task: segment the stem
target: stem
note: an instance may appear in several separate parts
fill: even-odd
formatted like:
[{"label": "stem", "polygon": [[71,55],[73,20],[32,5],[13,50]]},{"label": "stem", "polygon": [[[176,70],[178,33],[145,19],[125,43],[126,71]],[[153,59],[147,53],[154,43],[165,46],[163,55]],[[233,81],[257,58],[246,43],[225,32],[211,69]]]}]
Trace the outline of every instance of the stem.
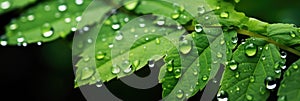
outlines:
[{"label": "stem", "polygon": [[240,34],[249,36],[254,37],[261,38],[270,43],[274,44],[282,49],[292,53],[298,56],[300,56],[300,52],[299,51],[289,47],[276,42],[276,41],[273,40],[265,36],[257,34],[253,32],[252,32],[245,30],[239,29],[236,31]]}]

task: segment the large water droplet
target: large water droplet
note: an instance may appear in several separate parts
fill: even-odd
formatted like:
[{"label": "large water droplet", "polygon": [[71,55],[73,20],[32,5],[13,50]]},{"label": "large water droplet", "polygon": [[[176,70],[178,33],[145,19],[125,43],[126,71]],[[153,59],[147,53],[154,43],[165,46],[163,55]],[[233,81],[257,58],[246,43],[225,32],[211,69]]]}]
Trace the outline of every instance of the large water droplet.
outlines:
[{"label": "large water droplet", "polygon": [[50,24],[49,23],[45,23],[42,27],[41,29],[42,31],[42,36],[46,38],[47,38],[51,37],[54,33],[54,32]]},{"label": "large water droplet", "polygon": [[11,7],[11,3],[9,1],[5,1],[1,3],[1,8],[3,9],[7,9]]},{"label": "large water droplet", "polygon": [[92,75],[93,77],[94,72],[95,71],[90,68],[86,67],[82,70],[82,71],[81,75],[82,73],[81,79],[84,80],[90,78]]},{"label": "large water droplet", "polygon": [[96,58],[96,59],[100,60],[104,59],[104,58],[106,54],[100,51],[98,53],[97,51]]},{"label": "large water droplet", "polygon": [[220,101],[228,101],[228,93],[226,91],[222,90],[218,92],[217,96],[217,100]]},{"label": "large water droplet", "polygon": [[112,68],[112,72],[113,74],[117,74],[120,73],[121,69],[120,71],[119,65],[118,67],[115,63]]},{"label": "large water droplet", "polygon": [[128,10],[134,10],[137,6],[139,2],[139,0],[132,0],[124,3],[124,7]]},{"label": "large water droplet", "polygon": [[181,76],[181,69],[176,69],[174,72],[175,78],[180,78]]},{"label": "large water droplet", "polygon": [[265,84],[267,89],[272,90],[276,88],[276,80],[272,77],[268,76],[265,80]]},{"label": "large water droplet", "polygon": [[257,52],[257,46],[252,43],[249,44],[245,46],[245,51],[246,55],[252,57],[250,56],[254,56]]},{"label": "large water droplet", "polygon": [[228,64],[229,68],[232,70],[236,70],[238,67],[238,65],[236,61],[235,60],[231,60]]},{"label": "large water droplet", "polygon": [[196,24],[195,26],[195,30],[198,34],[199,33],[203,31],[203,28],[201,24]]},{"label": "large water droplet", "polygon": [[181,90],[178,90],[176,93],[176,97],[180,99],[182,99],[184,94],[185,93]]},{"label": "large water droplet", "polygon": [[63,4],[62,4],[58,6],[58,10],[61,12],[63,12],[67,10],[67,5]]}]

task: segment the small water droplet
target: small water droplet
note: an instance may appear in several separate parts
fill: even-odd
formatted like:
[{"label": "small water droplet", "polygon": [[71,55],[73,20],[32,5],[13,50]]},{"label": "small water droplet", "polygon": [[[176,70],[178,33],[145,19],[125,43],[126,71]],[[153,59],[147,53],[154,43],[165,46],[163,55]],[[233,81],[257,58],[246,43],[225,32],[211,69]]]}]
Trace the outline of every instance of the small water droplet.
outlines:
[{"label": "small water droplet", "polygon": [[228,93],[226,91],[222,90],[218,92],[217,96],[217,100],[220,101],[228,101]]},{"label": "small water droplet", "polygon": [[157,25],[161,26],[165,24],[165,18],[163,17],[161,18],[159,18],[157,22]]},{"label": "small water droplet", "polygon": [[259,91],[260,91],[261,94],[265,94],[266,92],[266,91],[265,87],[261,86]]},{"label": "small water droplet", "polygon": [[155,42],[158,46],[160,43],[160,39],[158,38],[156,38]]},{"label": "small water droplet", "polygon": [[182,99],[184,94],[185,93],[181,90],[178,90],[176,93],[176,97],[180,99]]},{"label": "small water droplet", "polygon": [[101,83],[96,83],[96,87],[100,88],[101,87],[104,85]]},{"label": "small water droplet", "polygon": [[49,23],[45,23],[42,27],[41,29],[42,33],[42,36],[46,38],[47,38],[51,37],[54,33],[54,32],[50,24]]},{"label": "small water droplet", "polygon": [[17,37],[17,42],[20,43],[24,42],[25,40],[25,38],[23,37],[19,37],[18,39]]},{"label": "small water droplet", "polygon": [[238,37],[233,37],[232,39],[232,43],[235,44],[237,44],[238,40]]},{"label": "small water droplet", "polygon": [[80,16],[78,16],[74,19],[78,22],[80,22],[82,19],[82,17]]},{"label": "small water droplet", "polygon": [[45,5],[44,8],[45,11],[50,11],[51,9],[51,7],[49,5]]},{"label": "small water droplet", "polygon": [[66,18],[64,19],[65,23],[70,23],[71,22],[71,18]]},{"label": "small water droplet", "polygon": [[240,74],[241,73],[237,72],[235,74],[235,78],[239,78]]},{"label": "small water droplet", "polygon": [[11,7],[11,3],[9,1],[5,1],[1,3],[1,8],[3,9],[7,9]]},{"label": "small water droplet", "polygon": [[27,18],[28,21],[33,21],[35,18],[35,16],[33,15],[28,15]]},{"label": "small water droplet", "polygon": [[63,12],[67,10],[67,5],[63,4],[62,4],[58,6],[58,10],[61,12]]},{"label": "small water droplet", "polygon": [[278,101],[286,101],[286,96],[280,96],[278,99]]},{"label": "small water droplet", "polygon": [[123,34],[121,33],[123,32],[117,31],[117,36],[116,34],[115,39],[119,41],[123,39]]},{"label": "small water droplet", "polygon": [[287,53],[285,51],[281,51],[280,54],[281,54],[281,58],[285,59],[287,57]]},{"label": "small water droplet", "polygon": [[114,45],[113,44],[109,44],[108,48],[109,46],[109,48],[113,48]]},{"label": "small water droplet", "polygon": [[251,57],[255,55],[256,55],[257,51],[257,46],[252,43],[251,43],[245,46],[245,52],[247,56]]},{"label": "small water droplet", "polygon": [[208,76],[207,75],[203,75],[202,78],[203,81],[207,81],[208,80]]},{"label": "small water droplet", "polygon": [[82,0],[75,0],[75,4],[77,5],[81,5],[85,2]]},{"label": "small water droplet", "polygon": [[1,46],[6,46],[8,44],[7,41],[2,40],[1,43],[0,41]]},{"label": "small water droplet", "polygon": [[172,60],[168,62],[167,65],[167,70],[168,72],[172,72],[173,70],[173,60]]},{"label": "small water droplet", "polygon": [[155,65],[155,61],[153,60],[149,60],[148,62],[148,66],[151,68],[153,68]]},{"label": "small water droplet", "polygon": [[292,68],[296,70],[297,68],[298,70],[298,65],[294,63],[293,65],[292,63]]},{"label": "small water droplet", "polygon": [[236,90],[238,93],[240,90],[240,89],[237,85]]},{"label": "small water droplet", "polygon": [[81,75],[82,73],[81,79],[84,80],[90,78],[92,75],[93,77],[94,72],[95,71],[87,67],[85,67],[82,71]]},{"label": "small water droplet", "polygon": [[125,71],[122,72],[126,73],[130,73],[132,70],[132,68],[130,67],[127,68],[123,70]]},{"label": "small water droplet", "polygon": [[268,76],[267,78],[266,76],[265,82],[266,88],[270,90],[272,90],[276,88],[276,80],[272,77]]},{"label": "small water droplet", "polygon": [[90,60],[90,56],[89,58],[88,56],[83,59],[85,62],[86,62]]},{"label": "small water droplet", "polygon": [[205,6],[200,6],[199,8],[198,6],[198,11],[199,15],[201,15],[205,13],[206,11],[204,7]]},{"label": "small water droplet", "polygon": [[255,81],[255,77],[254,76],[250,76],[250,78],[249,78],[251,83],[253,83]]},{"label": "small water droplet", "polygon": [[195,30],[198,34],[199,33],[203,31],[203,28],[201,24],[196,24],[195,26]]},{"label": "small water droplet", "polygon": [[176,69],[174,72],[175,78],[177,78],[177,79],[181,77],[181,69]]},{"label": "small water droplet", "polygon": [[98,53],[97,51],[96,58],[96,59],[100,60],[104,59],[104,58],[106,54],[100,51]]},{"label": "small water droplet", "polygon": [[9,30],[15,30],[19,27],[18,26],[17,24],[11,24],[9,28],[11,29]]},{"label": "small water droplet", "polygon": [[197,69],[193,69],[193,75],[197,76],[198,74],[198,70]]},{"label": "small water droplet", "polygon": [[141,23],[138,25],[142,28],[144,28],[146,25],[147,24]]},{"label": "small water droplet", "polygon": [[235,60],[231,60],[228,64],[229,68],[232,70],[236,70],[238,67],[238,65],[236,61]]},{"label": "small water droplet", "polygon": [[179,49],[182,54],[188,54],[192,49],[192,43],[189,41],[185,39],[184,38],[181,42],[180,40],[180,45]]},{"label": "small water droplet", "polygon": [[139,66],[140,62],[140,60],[135,60],[134,62],[133,60],[132,66],[136,68],[137,67]]},{"label": "small water droplet", "polygon": [[228,18],[229,17],[229,13],[227,12],[222,12],[221,14],[220,12],[220,17],[223,18]]},{"label": "small water droplet", "polygon": [[117,74],[120,73],[121,70],[120,69],[115,63],[112,68],[112,72],[113,74]]},{"label": "small water droplet", "polygon": [[290,34],[291,37],[294,38],[296,37],[296,35],[294,31],[291,31]]},{"label": "small water droplet", "polygon": [[42,45],[42,42],[37,42],[37,45],[40,46]]},{"label": "small water droplet", "polygon": [[223,57],[222,53],[218,52],[217,55],[218,58],[222,58]]},{"label": "small water droplet", "polygon": [[253,100],[253,97],[251,96],[252,95],[246,94],[246,99],[250,101]]},{"label": "small water droplet", "polygon": [[134,10],[137,6],[139,2],[139,0],[132,0],[124,3],[124,7],[128,10]]}]

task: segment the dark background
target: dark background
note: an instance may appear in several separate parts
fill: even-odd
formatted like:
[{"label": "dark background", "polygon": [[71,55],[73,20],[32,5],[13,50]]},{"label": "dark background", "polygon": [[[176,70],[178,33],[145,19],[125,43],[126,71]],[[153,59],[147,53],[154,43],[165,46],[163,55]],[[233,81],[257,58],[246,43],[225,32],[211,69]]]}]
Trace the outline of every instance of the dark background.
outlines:
[{"label": "dark background", "polygon": [[[67,101],[71,100],[76,101],[80,101],[85,100],[79,89],[73,87],[74,83],[74,77],[71,57],[72,51],[70,45],[70,40],[60,39],[49,43],[45,43],[41,46],[34,45],[30,45],[26,47],[8,46],[4,47],[0,47],[0,61],[1,99],[17,100],[18,99],[36,101]],[[293,23],[300,26],[300,0],[242,0],[237,6],[238,11],[242,11],[246,13],[247,16],[254,17],[267,22],[274,23],[278,22]],[[17,17],[20,11],[13,11],[4,15],[0,16],[1,29],[0,34],[5,34],[4,27],[10,21],[12,17]],[[138,96],[141,98],[150,98],[159,99],[161,94],[161,87],[156,87],[151,93],[147,92],[144,94],[139,94],[145,96]],[[136,91],[131,89],[125,89],[122,91],[114,89],[117,91],[124,92],[119,94],[125,94],[129,97],[137,97],[138,92],[130,94],[127,90]],[[126,88],[125,86],[119,85],[120,81],[114,80],[109,83],[120,88]],[[198,99],[201,94],[197,94],[193,99]],[[146,70],[140,70],[145,72]]]}]

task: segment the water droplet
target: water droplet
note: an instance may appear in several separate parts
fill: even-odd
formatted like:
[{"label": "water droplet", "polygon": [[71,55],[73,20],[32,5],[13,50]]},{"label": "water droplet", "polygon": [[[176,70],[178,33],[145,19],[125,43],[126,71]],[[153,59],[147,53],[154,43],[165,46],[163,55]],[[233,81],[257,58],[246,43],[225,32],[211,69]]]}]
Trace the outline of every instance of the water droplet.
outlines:
[{"label": "water droplet", "polygon": [[196,24],[195,26],[195,30],[198,34],[199,33],[203,31],[203,28],[201,24]]},{"label": "water droplet", "polygon": [[266,58],[264,55],[262,58],[263,62]]},{"label": "water droplet", "polygon": [[237,85],[236,90],[236,91],[240,91],[240,89]]},{"label": "water droplet", "polygon": [[35,18],[35,16],[33,15],[28,15],[27,18],[28,21],[33,21]]},{"label": "water droplet", "polygon": [[54,32],[50,24],[49,23],[45,23],[42,27],[41,29],[42,31],[42,36],[46,38],[47,38],[51,37],[54,33]]},{"label": "water droplet", "polygon": [[203,81],[207,81],[208,80],[208,76],[207,75],[203,75],[202,78]]},{"label": "water droplet", "polygon": [[113,44],[109,44],[108,48],[109,46],[109,48],[113,48],[114,45]]},{"label": "water droplet", "polygon": [[128,10],[134,10],[137,6],[139,2],[139,0],[132,0],[124,3],[124,7]]},{"label": "water droplet", "polygon": [[104,59],[104,58],[106,54],[100,51],[98,53],[97,51],[96,58],[96,59],[100,60]]},{"label": "water droplet", "polygon": [[150,39],[147,37],[144,39],[147,41]]},{"label": "water droplet", "polygon": [[165,19],[164,18],[161,18],[157,21],[157,25],[161,26],[165,24]]},{"label": "water droplet", "polygon": [[241,73],[237,72],[235,74],[235,78],[239,78],[240,74]]},{"label": "water droplet", "polygon": [[44,8],[45,11],[50,11],[51,9],[51,7],[49,5],[45,5]]},{"label": "water droplet", "polygon": [[124,20],[124,22],[129,22],[129,18],[127,17],[125,17]]},{"label": "water droplet", "polygon": [[64,19],[65,23],[70,23],[71,22],[71,18],[66,18]]},{"label": "water droplet", "polygon": [[281,54],[281,58],[285,59],[287,57],[287,53],[285,51],[281,51],[280,54]]},{"label": "water droplet", "polygon": [[85,62],[86,62],[90,60],[90,56],[89,58],[88,56],[83,59]]},{"label": "water droplet", "polygon": [[218,52],[217,55],[218,58],[222,58],[223,57],[222,53]]},{"label": "water droplet", "polygon": [[102,88],[103,84],[99,82],[100,83],[96,83],[96,87],[100,88],[101,86]]},{"label": "water droplet", "polygon": [[95,71],[87,67],[85,67],[82,71],[81,75],[82,73],[81,79],[84,80],[90,78],[92,75],[93,77],[94,72]]},{"label": "water droplet", "polygon": [[197,69],[193,69],[193,75],[197,76],[198,74],[198,70]]},{"label": "water droplet", "polygon": [[155,42],[158,46],[160,43],[160,39],[158,38],[156,38]]},{"label": "water droplet", "polygon": [[296,37],[296,35],[294,31],[291,31],[290,34],[291,37],[294,38]]},{"label": "water droplet", "polygon": [[253,83],[255,81],[255,77],[254,76],[250,76],[250,78],[249,78],[251,83]]},{"label": "water droplet", "polygon": [[82,0],[75,0],[75,4],[80,5],[82,5],[84,1]]},{"label": "water droplet", "polygon": [[42,42],[37,42],[37,45],[40,46],[42,45]]},{"label": "water droplet", "polygon": [[7,41],[2,40],[1,42],[0,40],[0,45],[2,46],[6,46],[8,44]]},{"label": "water droplet", "polygon": [[257,52],[257,46],[252,43],[249,44],[245,46],[245,51],[246,55],[252,57],[250,56],[254,56]]},{"label": "water droplet", "polygon": [[236,61],[235,60],[231,60],[228,64],[229,68],[232,70],[236,70],[238,67],[238,65]]},{"label": "water droplet", "polygon": [[115,39],[119,41],[123,39],[123,34],[121,33],[123,32],[117,31],[117,36],[116,34]]},{"label": "water droplet", "polygon": [[126,73],[130,73],[132,70],[132,68],[130,67],[127,68],[123,70],[125,71],[122,72]]},{"label": "water droplet", "polygon": [[234,3],[239,3],[241,1],[239,0],[233,0],[236,2]]},{"label": "water droplet", "polygon": [[24,42],[23,41],[22,46],[26,47],[28,45],[26,44],[28,43]]},{"label": "water droplet", "polygon": [[184,94],[185,93],[181,90],[178,90],[176,93],[176,97],[180,99],[182,99]]},{"label": "water droplet", "polygon": [[18,26],[17,24],[11,24],[9,28],[11,29],[9,30],[15,30],[19,27]]},{"label": "water droplet", "polygon": [[180,45],[179,49],[182,54],[188,54],[192,49],[192,43],[190,41],[183,39],[184,40],[180,41]]},{"label": "water droplet", "polygon": [[218,92],[217,96],[217,100],[220,101],[228,101],[228,93],[226,91],[222,90]]},{"label": "water droplet", "polygon": [[19,37],[18,39],[17,37],[17,42],[20,43],[24,42],[25,40],[25,38],[23,37]]},{"label": "water droplet", "polygon": [[181,77],[181,69],[176,69],[174,72],[175,78],[177,78],[177,79]]},{"label": "water droplet", "polygon": [[138,25],[142,28],[144,28],[146,25],[147,24],[141,23]]},{"label": "water droplet", "polygon": [[139,60],[135,60],[134,62],[133,60],[132,66],[136,68],[137,67],[139,66],[140,62]]},{"label": "water droplet", "polygon": [[275,73],[281,73],[281,69],[285,69],[286,67],[284,64],[286,63],[283,61],[279,61],[274,64]]},{"label": "water droplet", "polygon": [[11,7],[11,3],[9,1],[5,1],[1,3],[1,8],[3,9],[7,9]]},{"label": "water droplet", "polygon": [[155,61],[153,60],[149,60],[148,62],[148,66],[151,68],[153,68],[155,65]]},{"label": "water droplet", "polygon": [[286,96],[280,96],[278,99],[278,101],[286,101]]},{"label": "water droplet", "polygon": [[172,60],[168,62],[167,65],[167,70],[168,72],[172,72],[173,70],[173,60]]},{"label": "water droplet", "polygon": [[112,68],[112,72],[113,74],[117,74],[120,73],[121,70],[120,69],[117,65],[114,64]]},{"label": "water droplet", "polygon": [[200,6],[199,8],[198,6],[198,11],[199,15],[201,15],[205,13],[206,11],[204,7],[205,6]]},{"label": "water droplet", "polygon": [[172,14],[171,12],[171,18],[175,20],[179,18],[181,14],[179,11],[175,10]]},{"label": "water droplet", "polygon": [[246,99],[250,101],[253,100],[253,97],[251,96],[252,95],[246,94]]},{"label": "water droplet", "polygon": [[67,10],[67,5],[63,4],[62,4],[58,6],[58,10],[61,12],[63,12]]},{"label": "water droplet", "polygon": [[265,84],[267,89],[271,90],[276,88],[276,80],[272,77],[268,76],[265,80]]},{"label": "water droplet", "polygon": [[221,18],[228,18],[229,17],[229,13],[227,12],[222,12],[220,15]]},{"label": "water droplet", "polygon": [[296,70],[297,68],[298,70],[298,65],[294,63],[293,65],[292,63],[292,68]]},{"label": "water droplet", "polygon": [[237,44],[238,40],[238,37],[233,37],[232,39],[232,43],[235,44]]},{"label": "water droplet", "polygon": [[265,94],[266,92],[266,91],[265,87],[261,86],[259,91],[260,91],[261,94]]}]

